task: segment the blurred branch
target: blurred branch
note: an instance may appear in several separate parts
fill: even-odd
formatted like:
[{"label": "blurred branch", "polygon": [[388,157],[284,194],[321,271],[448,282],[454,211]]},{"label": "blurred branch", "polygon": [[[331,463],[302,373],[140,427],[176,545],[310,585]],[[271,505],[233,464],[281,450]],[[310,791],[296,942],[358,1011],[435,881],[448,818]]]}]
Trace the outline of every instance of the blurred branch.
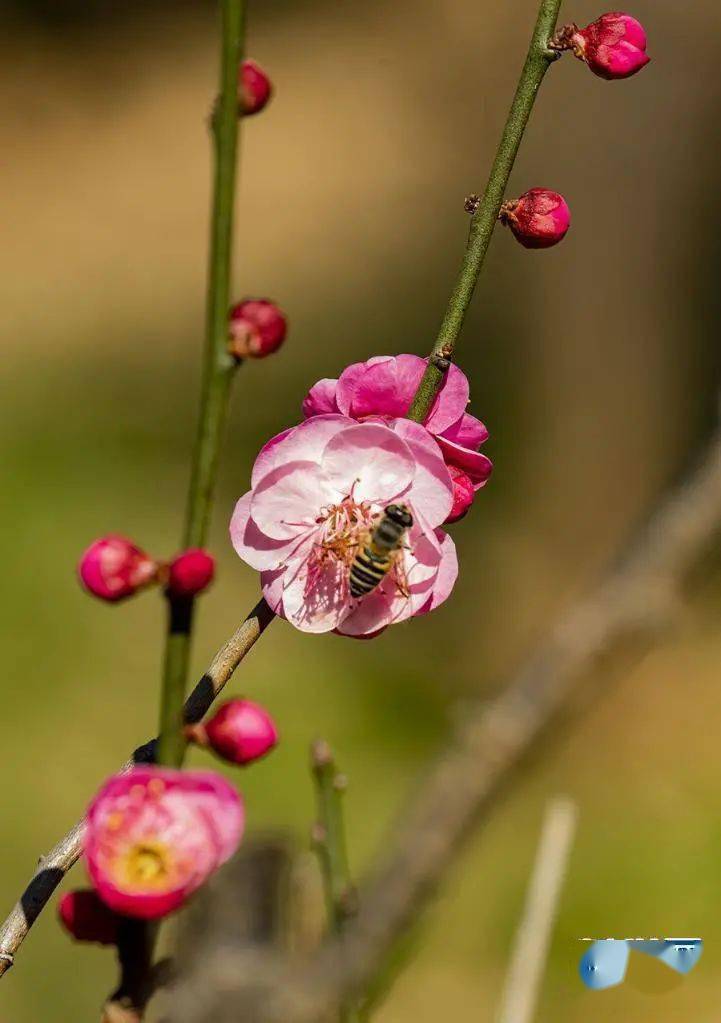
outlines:
[{"label": "blurred branch", "polygon": [[[629,644],[629,653],[638,654],[663,636],[680,610],[683,585],[721,529],[721,433],[717,429],[696,469],[658,508],[620,563],[551,629],[542,645],[491,703],[467,714],[457,736],[427,775],[413,806],[370,881],[361,889],[358,915],[307,964],[266,962],[264,993],[258,997],[261,974],[256,965],[253,976],[255,1001],[239,1019],[278,1023],[314,1023],[349,997],[358,996],[381,971],[399,938],[427,905],[443,875],[459,853],[473,826],[488,814],[494,798],[520,761],[578,695],[597,696],[605,691],[589,673],[600,661]],[[249,978],[230,961],[221,957],[205,965],[203,982],[206,999],[202,1013],[184,1015],[180,996],[176,1023],[210,1023],[218,999],[246,1010]]]},{"label": "blurred branch", "polygon": [[[316,790],[318,818],[312,832],[313,844],[319,859],[323,881],[328,923],[332,933],[341,934],[346,921],[352,917],[357,909],[357,895],[350,876],[343,809],[343,798],[346,786],[345,776],[338,772],[330,747],[324,740],[317,740],[311,748],[311,764]],[[340,1023],[359,1023],[358,1011],[351,1005],[346,1005],[341,1008],[339,1016]]]},{"label": "blurred branch", "polygon": [[557,915],[560,896],[576,827],[577,806],[567,798],[557,797],[548,804],[544,817],[540,840],[521,920],[518,927],[512,955],[507,974],[497,1023],[532,1023],[535,1015],[554,922]]},{"label": "blurred branch", "polygon": [[452,356],[479,277],[504,198],[509,178],[541,83],[549,67],[561,54],[548,49],[548,43],[554,32],[562,0],[542,0],[527,56],[483,195],[471,219],[469,234],[459,273],[425,372],[409,409],[408,417],[422,423],[426,419],[445,377],[446,363]]},{"label": "blurred branch", "polygon": [[[239,121],[238,110],[238,78],[243,49],[245,12],[244,0],[221,0],[222,23],[221,30],[220,92],[212,122],[215,162],[206,319],[206,334],[200,414],[193,456],[193,466],[187,502],[183,542],[183,548],[203,547],[206,540],[231,381],[238,362],[228,351],[228,322]],[[182,729],[182,711],[187,680],[193,613],[193,599],[168,597],[168,618],[161,701],[158,762],[174,766],[181,766],[186,745]]]},{"label": "blurred branch", "polygon": [[346,786],[345,777],[338,772],[330,747],[324,740],[317,740],[311,748],[311,763],[317,798],[318,820],[312,831],[312,840],[321,866],[329,925],[335,933],[340,933],[344,924],[356,911],[356,893],[351,880],[347,851],[342,801]]},{"label": "blurred branch", "polygon": [[[82,848],[84,821],[80,820],[53,848],[39,863],[37,870],[20,899],[0,929],[0,978],[13,964],[15,955],[30,929],[66,873],[79,858]],[[275,616],[262,599],[242,624],[218,652],[207,671],[194,688],[185,703],[184,715],[186,723],[195,723],[202,718],[231,677],[237,667]],[[134,763],[153,761],[157,739],[138,749],[122,769],[127,771]]]}]

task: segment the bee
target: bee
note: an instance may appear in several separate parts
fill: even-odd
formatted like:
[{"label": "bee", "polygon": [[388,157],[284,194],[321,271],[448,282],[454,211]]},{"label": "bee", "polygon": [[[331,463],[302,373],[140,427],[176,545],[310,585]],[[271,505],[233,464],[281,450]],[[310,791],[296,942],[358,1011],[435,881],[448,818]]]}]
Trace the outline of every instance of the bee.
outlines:
[{"label": "bee", "polygon": [[353,598],[360,598],[370,593],[381,583],[393,566],[397,556],[401,552],[404,536],[413,524],[413,518],[407,506],[400,504],[389,504],[380,519],[361,542],[350,568],[349,577],[350,593]]}]

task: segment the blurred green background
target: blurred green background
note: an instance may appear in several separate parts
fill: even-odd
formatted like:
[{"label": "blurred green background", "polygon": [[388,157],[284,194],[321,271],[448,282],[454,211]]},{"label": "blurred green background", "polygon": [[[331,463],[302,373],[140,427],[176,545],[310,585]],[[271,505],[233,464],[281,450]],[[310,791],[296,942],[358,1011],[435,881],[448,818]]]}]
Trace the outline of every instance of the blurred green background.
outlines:
[{"label": "blurred green background", "polygon": [[[284,739],[274,756],[241,776],[251,829],[290,827],[304,844],[313,812],[306,746],[318,734],[329,739],[350,779],[348,823],[354,869],[361,873],[466,699],[491,694],[552,620],[591,581],[700,441],[716,417],[719,364],[719,81],[721,9],[707,0],[690,5],[635,0],[632,12],[647,25],[653,64],[629,83],[603,83],[567,57],[548,76],[512,178],[512,192],[543,185],[565,193],[574,219],[567,241],[551,252],[528,252],[499,230],[465,330],[458,360],[472,381],[472,410],[489,424],[495,474],[467,519],[454,528],[462,574],[451,600],[429,618],[390,630],[371,644],[302,635],[277,621],[231,684],[271,708]],[[46,3],[0,3],[6,25],[0,45],[0,170],[2,325],[2,586],[3,717],[2,910],[9,909],[40,856],[77,817],[96,787],[155,726],[163,609],[154,593],[117,607],[102,606],[81,593],[73,570],[80,552],[98,533],[121,530],[160,556],[173,553],[180,531],[196,413],[203,314],[209,174],[206,122],[216,79],[215,5],[211,3]],[[299,401],[313,382],[371,354],[429,350],[466,238],[465,194],[481,190],[535,18],[535,1],[266,2],[251,4],[248,52],[270,70],[278,93],[266,113],[244,125],[235,281],[237,296],[271,296],[289,313],[290,335],[280,356],[239,372],[225,448],[212,537],[220,577],[202,604],[194,650],[195,676],[257,598],[257,578],[230,550],[226,526],[260,444],[299,417]],[[642,1023],[710,1023],[718,1019],[721,950],[719,917],[721,584],[712,578],[701,587],[676,633],[608,691],[608,696],[534,758],[468,848],[426,919],[421,952],[378,1016],[379,1023],[492,1020],[547,797],[562,791],[578,800],[579,826],[538,1019],[605,1023],[610,1017]],[[116,976],[111,954],[70,944],[49,910],[39,921],[0,992],[2,1023],[93,1021]],[[587,936],[690,935],[707,939],[702,962],[678,989],[654,997],[625,986],[601,994],[585,990],[575,970]],[[561,14],[584,24],[600,12],[589,0],[578,0]]]}]

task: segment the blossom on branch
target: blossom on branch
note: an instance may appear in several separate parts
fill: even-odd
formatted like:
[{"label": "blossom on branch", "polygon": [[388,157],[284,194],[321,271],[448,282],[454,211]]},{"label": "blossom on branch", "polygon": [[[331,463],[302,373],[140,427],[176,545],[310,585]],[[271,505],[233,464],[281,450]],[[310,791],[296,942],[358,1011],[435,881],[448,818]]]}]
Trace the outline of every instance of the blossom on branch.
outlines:
[{"label": "blossom on branch", "polygon": [[76,941],[91,942],[103,945],[113,945],[117,943],[120,917],[105,904],[91,888],[65,892],[58,903],[58,915],[63,926]]},{"label": "blossom on branch", "polygon": [[198,745],[208,747],[224,760],[240,765],[248,765],[266,755],[278,744],[278,732],[272,717],[264,707],[250,700],[237,698],[224,702],[208,721],[187,726],[185,732],[188,739]]},{"label": "blossom on branch", "polygon": [[[424,427],[404,419],[387,417],[387,421],[358,423],[344,414],[318,415],[270,440],[259,453],[252,472],[251,490],[238,501],[229,527],[233,544],[240,557],[260,572],[264,597],[273,611],[303,631],[319,633],[335,630],[350,636],[369,636],[391,624],[431,610],[447,598],[458,574],[454,543],[439,527],[446,519],[454,502],[451,479],[437,443]],[[348,576],[354,560],[387,507],[395,502],[405,504],[413,520],[380,584],[359,599],[351,596]]]},{"label": "blossom on branch", "polygon": [[84,840],[84,856],[91,882],[103,902],[113,910],[127,916],[149,919],[162,917],[180,907],[237,848],[243,831],[244,813],[241,798],[232,786],[219,775],[208,771],[181,771],[144,765],[111,777],[89,805]]},{"label": "blossom on branch", "polygon": [[109,534],[93,542],[83,554],[78,566],[78,573],[83,586],[95,596],[108,602],[116,602],[132,595],[142,588],[156,581],[159,567],[157,562],[127,538],[116,534]]},{"label": "blossom on branch", "polygon": [[[302,407],[304,417],[308,419],[321,414],[340,413],[359,421],[406,416],[428,361],[410,353],[396,356],[382,356],[348,366],[338,379],[322,379],[313,386],[304,400]],[[447,464],[463,471],[476,491],[485,485],[492,470],[492,462],[478,450],[489,435],[485,425],[466,411],[469,399],[469,385],[466,376],[458,367],[451,365],[444,383],[424,424],[425,428],[436,440]]]}]

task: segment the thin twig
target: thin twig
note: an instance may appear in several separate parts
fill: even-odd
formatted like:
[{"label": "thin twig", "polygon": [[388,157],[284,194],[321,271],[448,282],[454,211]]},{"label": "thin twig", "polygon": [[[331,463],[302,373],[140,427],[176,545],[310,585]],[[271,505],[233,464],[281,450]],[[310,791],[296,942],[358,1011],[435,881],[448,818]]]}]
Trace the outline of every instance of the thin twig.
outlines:
[{"label": "thin twig", "polygon": [[532,1023],[535,1015],[552,933],[576,827],[577,809],[574,802],[564,797],[556,797],[547,807],[542,827],[541,837],[527,893],[526,901],[518,928],[504,987],[497,1023]]},{"label": "thin twig", "polygon": [[[338,772],[330,747],[324,740],[317,740],[311,748],[311,766],[315,783],[318,819],[312,830],[313,844],[318,856],[322,874],[328,922],[332,933],[341,934],[346,923],[357,911],[357,894],[351,878],[347,849],[343,807],[343,798],[347,783],[344,775]],[[340,1008],[339,1023],[358,1023],[360,1017],[354,1005],[345,1005]]]},{"label": "thin twig", "polygon": [[554,32],[562,0],[542,0],[527,56],[483,195],[471,219],[469,234],[459,273],[425,372],[408,412],[408,418],[421,422],[425,420],[442,385],[447,367],[446,360],[451,359],[478,280],[505,195],[508,182],[540,85],[549,67],[560,54],[548,49],[548,43]]},{"label": "thin twig", "polygon": [[338,772],[330,747],[324,740],[317,740],[311,748],[311,766],[315,783],[318,819],[312,831],[312,841],[318,856],[323,880],[328,920],[332,931],[339,934],[345,923],[356,912],[356,892],[351,880],[346,841],[343,808],[343,798],[346,786],[345,776]]},{"label": "thin twig", "polygon": [[[222,0],[220,94],[212,121],[215,163],[207,300],[206,331],[201,404],[186,511],[183,547],[203,547],[206,541],[231,381],[238,362],[228,352],[228,325],[239,121],[238,114],[238,74],[243,52],[245,0]],[[159,762],[176,766],[182,763],[186,746],[182,728],[182,710],[187,680],[193,613],[193,600],[169,599],[160,720]]]},{"label": "thin twig", "polygon": [[[41,860],[37,870],[20,899],[0,929],[0,978],[13,964],[15,955],[30,929],[66,873],[79,858],[82,848],[84,821],[80,820]],[[262,599],[246,619],[215,656],[210,666],[191,693],[185,703],[185,722],[194,724],[202,718],[231,677],[237,667],[275,616]],[[153,760],[156,739],[137,750],[133,758],[126,762],[122,769],[127,771],[135,762]]]}]

